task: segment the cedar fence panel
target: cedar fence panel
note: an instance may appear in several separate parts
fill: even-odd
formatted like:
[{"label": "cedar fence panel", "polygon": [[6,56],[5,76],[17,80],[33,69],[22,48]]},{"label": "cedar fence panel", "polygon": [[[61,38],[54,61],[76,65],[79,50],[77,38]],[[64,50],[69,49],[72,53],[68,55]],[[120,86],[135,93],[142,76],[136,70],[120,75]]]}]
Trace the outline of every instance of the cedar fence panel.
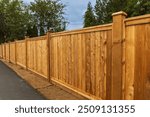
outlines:
[{"label": "cedar fence panel", "polygon": [[41,36],[43,37],[39,37],[32,39],[27,39],[27,68],[32,71],[39,74],[40,75],[46,78],[47,78],[47,43],[46,36]]},{"label": "cedar fence panel", "polygon": [[109,72],[109,65],[107,65],[108,61],[107,60],[111,53],[108,46],[111,42],[112,28],[112,24],[108,24],[110,25],[105,25],[103,26],[86,29],[81,31],[76,31],[66,32],[66,34],[60,33],[53,34],[51,35],[50,44],[50,74],[51,80],[71,88],[76,91],[81,92],[85,94],[94,98],[101,99],[106,99],[106,84],[107,79],[109,79],[106,74]]},{"label": "cedar fence panel", "polygon": [[16,41],[16,63],[22,67],[26,68],[26,45],[25,40],[20,40],[22,41]]},{"label": "cedar fence panel", "polygon": [[126,66],[125,87],[125,99],[150,99],[150,15],[143,15],[145,16],[141,16],[133,18],[129,18],[125,20],[125,25],[126,25],[125,29],[126,33]]}]

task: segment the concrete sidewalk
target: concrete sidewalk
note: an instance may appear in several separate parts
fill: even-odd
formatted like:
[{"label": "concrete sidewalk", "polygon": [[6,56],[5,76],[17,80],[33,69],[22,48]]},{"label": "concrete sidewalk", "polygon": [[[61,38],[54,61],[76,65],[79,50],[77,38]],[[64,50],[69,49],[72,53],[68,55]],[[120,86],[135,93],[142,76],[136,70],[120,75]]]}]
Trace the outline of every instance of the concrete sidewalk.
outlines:
[{"label": "concrete sidewalk", "polygon": [[0,60],[0,100],[41,100],[46,99],[43,96],[38,93],[38,92],[22,79],[13,71],[9,68],[2,62]]}]

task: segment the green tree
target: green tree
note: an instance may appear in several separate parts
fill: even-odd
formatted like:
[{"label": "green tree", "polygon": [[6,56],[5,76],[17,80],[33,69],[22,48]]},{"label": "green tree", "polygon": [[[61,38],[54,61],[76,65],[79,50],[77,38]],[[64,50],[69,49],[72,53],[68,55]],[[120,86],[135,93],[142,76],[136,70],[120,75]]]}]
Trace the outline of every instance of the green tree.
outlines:
[{"label": "green tree", "polygon": [[26,36],[31,37],[32,37],[32,29],[31,25],[28,25],[27,28]]},{"label": "green tree", "polygon": [[107,6],[109,1],[110,0],[96,0],[95,9],[94,9],[96,17],[96,24],[99,25],[100,24],[104,24],[105,22],[109,22],[111,18],[112,17],[108,17],[111,16],[109,12],[109,10]]},{"label": "green tree", "polygon": [[33,14],[35,18],[36,25],[38,26],[38,29],[40,29],[40,34],[44,35],[42,34],[48,31],[48,30],[52,28],[55,32],[64,30],[65,25],[67,25],[63,22],[66,22],[64,16],[64,11],[65,5],[60,2],[60,0],[36,0],[33,2],[31,2],[31,7],[30,7]]},{"label": "green tree", "polygon": [[34,37],[39,35],[37,34],[43,35],[50,29],[54,29],[52,30],[56,32],[60,31],[65,30],[66,26],[66,22],[67,23],[64,17],[64,11],[65,5],[60,2],[62,1],[58,0],[36,0],[30,4],[29,5],[24,4],[22,0],[0,0],[0,43],[6,41],[12,41],[15,39],[24,39],[25,36]]},{"label": "green tree", "polygon": [[[135,10],[132,15],[140,15],[149,14],[150,12],[150,1],[148,0],[136,0]],[[132,0],[132,1],[133,1],[134,0]],[[132,4],[132,6],[133,6],[133,5]]]},{"label": "green tree", "polygon": [[38,30],[35,24],[33,27],[32,25],[28,25],[27,30],[26,36],[31,37],[37,37],[38,35]]},{"label": "green tree", "polygon": [[32,32],[31,37],[37,37],[38,35],[38,30],[36,25],[34,25],[31,32]]},{"label": "green tree", "polygon": [[5,41],[13,41],[15,39],[23,39],[25,37],[27,26],[28,20],[28,16],[27,18],[28,14],[25,11],[25,6],[21,0],[1,0],[0,3],[1,9],[0,7],[0,12],[2,15],[3,16],[0,22],[4,24],[2,28],[1,26],[1,30],[5,33],[2,35],[1,35]]},{"label": "green tree", "polygon": [[5,8],[6,8],[9,2],[9,0],[1,0],[0,3],[0,43],[5,42],[7,33],[7,29],[6,20]]},{"label": "green tree", "polygon": [[150,1],[148,0],[96,0],[95,8],[94,12],[95,11],[97,26],[98,24],[102,24],[112,22],[112,13],[120,11],[123,11],[127,13],[129,15],[126,17],[131,17],[135,16],[142,15],[150,13]]},{"label": "green tree", "polygon": [[43,27],[40,27],[40,36],[43,36],[45,33],[45,31]]},{"label": "green tree", "polygon": [[3,13],[0,13],[0,43],[4,42],[5,40],[5,36],[7,31],[6,26],[4,15]]},{"label": "green tree", "polygon": [[91,6],[91,2],[89,2],[87,8],[87,9],[84,16],[84,27],[94,26],[95,24],[95,18],[92,5]]}]

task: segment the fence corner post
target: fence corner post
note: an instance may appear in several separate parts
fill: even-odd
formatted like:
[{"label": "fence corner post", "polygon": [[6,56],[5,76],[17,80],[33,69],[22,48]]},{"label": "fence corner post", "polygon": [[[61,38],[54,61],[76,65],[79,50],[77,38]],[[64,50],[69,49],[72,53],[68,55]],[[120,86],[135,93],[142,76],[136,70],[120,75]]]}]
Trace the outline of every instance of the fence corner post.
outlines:
[{"label": "fence corner post", "polygon": [[112,15],[113,19],[112,32],[112,71],[111,88],[111,99],[114,100],[119,100],[123,99],[122,94],[122,84],[123,86],[122,79],[122,72],[123,74],[122,66],[123,50],[123,44],[124,38],[123,40],[124,36],[123,38],[124,32],[124,19],[126,18],[127,14],[125,12],[121,11],[120,12],[114,13]]},{"label": "fence corner post", "polygon": [[50,69],[50,43],[51,35],[51,31],[48,31],[47,34],[47,38],[46,36],[47,42],[47,77],[49,81],[50,82],[51,82]]}]

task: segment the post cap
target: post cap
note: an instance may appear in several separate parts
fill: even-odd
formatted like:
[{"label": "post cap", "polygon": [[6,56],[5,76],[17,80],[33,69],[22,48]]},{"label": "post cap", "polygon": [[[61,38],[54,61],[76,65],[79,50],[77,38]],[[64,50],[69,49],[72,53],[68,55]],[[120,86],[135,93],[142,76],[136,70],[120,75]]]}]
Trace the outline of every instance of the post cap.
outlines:
[{"label": "post cap", "polygon": [[120,12],[113,13],[112,16],[121,15],[127,16],[127,14],[123,11],[118,11]]}]

